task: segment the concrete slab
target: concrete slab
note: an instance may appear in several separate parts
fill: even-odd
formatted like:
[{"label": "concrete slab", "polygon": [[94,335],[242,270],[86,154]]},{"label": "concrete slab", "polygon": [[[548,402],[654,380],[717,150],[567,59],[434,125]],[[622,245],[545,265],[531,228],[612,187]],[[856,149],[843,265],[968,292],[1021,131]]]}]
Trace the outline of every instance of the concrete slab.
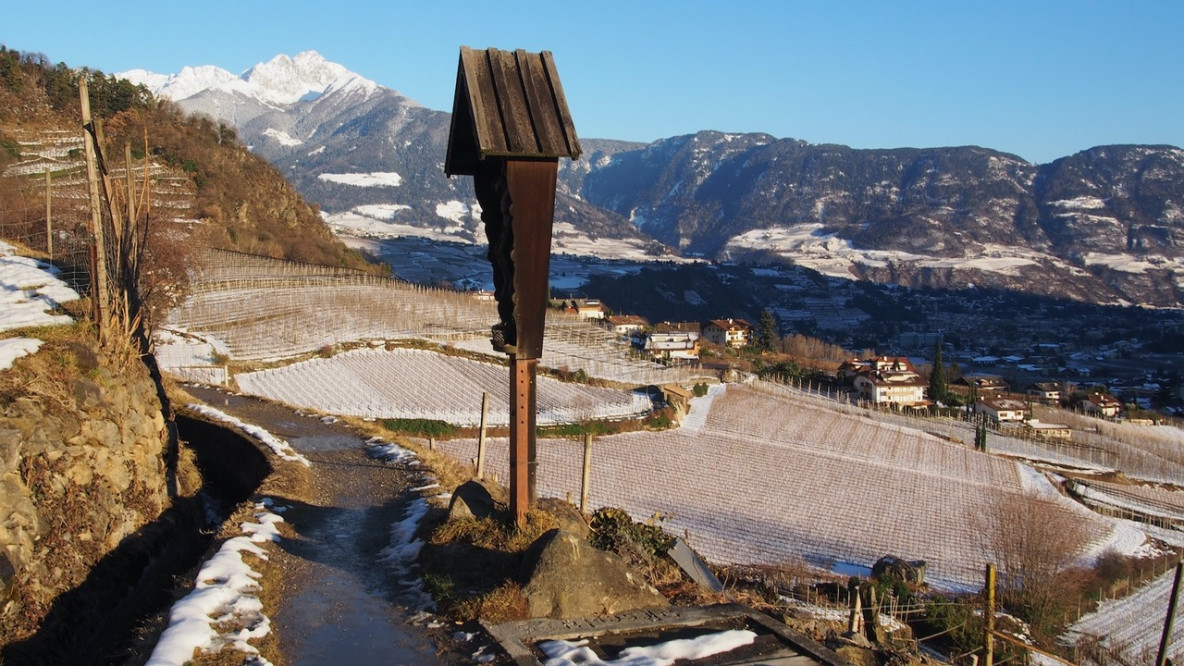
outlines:
[{"label": "concrete slab", "polygon": [[629,612],[607,617],[568,620],[538,619],[483,625],[519,666],[541,666],[541,662],[533,647],[542,641],[555,640],[574,641],[588,639],[591,646],[628,644],[631,637],[651,643],[686,631],[690,628],[725,629],[742,625],[759,634],[758,645],[748,649],[744,648],[696,662],[713,666],[733,666],[763,664],[773,664],[781,666],[850,666],[848,662],[821,644],[765,614],[739,604],[723,604],[711,606],[677,607]]}]

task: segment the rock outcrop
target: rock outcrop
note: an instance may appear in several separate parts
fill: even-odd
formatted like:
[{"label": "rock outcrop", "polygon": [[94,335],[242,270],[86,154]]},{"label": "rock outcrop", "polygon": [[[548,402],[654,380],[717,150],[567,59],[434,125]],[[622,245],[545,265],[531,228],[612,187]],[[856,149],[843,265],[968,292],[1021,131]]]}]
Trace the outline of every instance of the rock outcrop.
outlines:
[{"label": "rock outcrop", "polygon": [[169,505],[165,458],[167,432],[155,386],[143,365],[132,355],[116,360],[104,354],[94,342],[48,341],[39,353],[0,375],[0,646],[32,632],[60,594],[77,588],[89,577],[92,567],[137,530],[158,518]]},{"label": "rock outcrop", "polygon": [[626,563],[617,555],[596,549],[583,538],[572,533],[557,529],[546,533],[536,541],[526,553],[523,563],[523,595],[526,599],[530,617],[545,617],[560,619],[603,616],[633,610],[665,606],[669,603],[657,590],[633,574]]}]

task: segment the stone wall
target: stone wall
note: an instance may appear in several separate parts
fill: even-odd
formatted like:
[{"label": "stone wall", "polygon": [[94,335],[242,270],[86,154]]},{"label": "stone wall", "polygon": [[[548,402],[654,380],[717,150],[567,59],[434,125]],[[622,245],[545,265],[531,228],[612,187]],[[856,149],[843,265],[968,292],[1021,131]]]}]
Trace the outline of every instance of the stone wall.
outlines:
[{"label": "stone wall", "polygon": [[170,506],[165,462],[166,428],[155,386],[143,365],[133,355],[113,360],[93,342],[67,339],[47,341],[39,352],[6,371],[0,383],[0,646],[22,638],[36,630],[60,594],[78,588],[92,573],[93,567],[137,530],[154,521]]}]

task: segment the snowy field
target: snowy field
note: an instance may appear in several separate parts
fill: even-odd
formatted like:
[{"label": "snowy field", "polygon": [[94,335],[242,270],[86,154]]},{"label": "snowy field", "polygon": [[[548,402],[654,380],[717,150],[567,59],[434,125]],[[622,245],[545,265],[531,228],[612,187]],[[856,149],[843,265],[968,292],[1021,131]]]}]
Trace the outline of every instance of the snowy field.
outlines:
[{"label": "snowy field", "polygon": [[[50,326],[72,323],[71,317],[53,312],[60,304],[77,299],[78,294],[55,276],[59,272],[55,267],[37,260],[16,255],[15,248],[0,240],[0,332],[36,326]],[[10,368],[16,359],[37,352],[42,342],[34,338],[22,337],[0,339],[0,371]]]},{"label": "snowy field", "polygon": [[[479,426],[483,391],[490,394],[488,426],[509,425],[509,384],[507,367],[423,350],[405,349],[360,349],[324,358],[318,358],[277,368],[236,376],[241,391],[291,405],[339,415],[379,418],[437,419],[461,426]],[[592,419],[622,419],[645,414],[653,408],[650,398],[643,392],[593,387],[538,377],[537,420],[539,425],[586,421]]]},{"label": "snowy field", "polygon": [[[1033,493],[1060,498],[1051,484],[1033,469],[1006,459],[980,453],[915,430],[824,409],[776,390],[733,385],[714,388],[710,401],[696,399],[691,413],[703,420],[695,426],[655,433],[634,433],[598,438],[593,445],[590,505],[619,506],[639,520],[661,513],[664,529],[687,538],[708,560],[719,563],[774,564],[796,558],[830,568],[869,567],[884,554],[927,561],[929,582],[942,589],[977,589],[986,558],[971,518],[994,500],[1016,498]],[[579,498],[582,450],[580,441],[540,440],[538,489],[541,495]],[[1059,498],[1067,519],[1083,521],[1093,538],[1084,559],[1110,548],[1131,553],[1144,544],[1145,534],[1131,526],[1100,517],[1068,499]],[[493,439],[487,463],[491,472],[506,479],[508,454],[506,439]],[[437,446],[465,463],[475,456],[475,440],[440,442]]]}]

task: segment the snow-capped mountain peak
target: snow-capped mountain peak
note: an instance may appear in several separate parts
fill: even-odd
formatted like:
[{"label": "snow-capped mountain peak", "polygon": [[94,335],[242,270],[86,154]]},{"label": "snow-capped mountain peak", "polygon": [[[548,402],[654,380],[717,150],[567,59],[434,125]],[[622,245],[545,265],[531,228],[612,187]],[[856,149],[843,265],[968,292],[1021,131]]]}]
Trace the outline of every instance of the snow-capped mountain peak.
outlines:
[{"label": "snow-capped mountain peak", "polygon": [[194,67],[186,66],[177,74],[160,74],[141,69],[132,70],[116,74],[117,78],[124,78],[137,85],[143,84],[155,95],[178,101],[207,90],[216,88],[227,89],[238,88],[238,92],[245,92],[245,82],[231,72],[216,66],[207,65]]},{"label": "snow-capped mountain peak", "polygon": [[218,92],[242,95],[271,106],[285,106],[316,97],[332,89],[355,87],[371,90],[378,88],[377,84],[358,75],[341,65],[327,61],[319,52],[309,50],[292,57],[281,53],[265,63],[259,63],[237,76],[224,69],[214,66],[184,67],[179,74],[164,75],[142,70],[133,70],[115,75],[133,83],[146,85],[153,94],[180,101],[204,92]]},{"label": "snow-capped mountain peak", "polygon": [[340,65],[328,61],[316,51],[305,51],[292,58],[284,54],[277,55],[268,62],[258,64],[243,73],[241,78],[247,82],[254,96],[262,101],[278,105],[289,105],[306,98],[318,96],[331,88],[340,88],[349,80],[362,78]]}]

